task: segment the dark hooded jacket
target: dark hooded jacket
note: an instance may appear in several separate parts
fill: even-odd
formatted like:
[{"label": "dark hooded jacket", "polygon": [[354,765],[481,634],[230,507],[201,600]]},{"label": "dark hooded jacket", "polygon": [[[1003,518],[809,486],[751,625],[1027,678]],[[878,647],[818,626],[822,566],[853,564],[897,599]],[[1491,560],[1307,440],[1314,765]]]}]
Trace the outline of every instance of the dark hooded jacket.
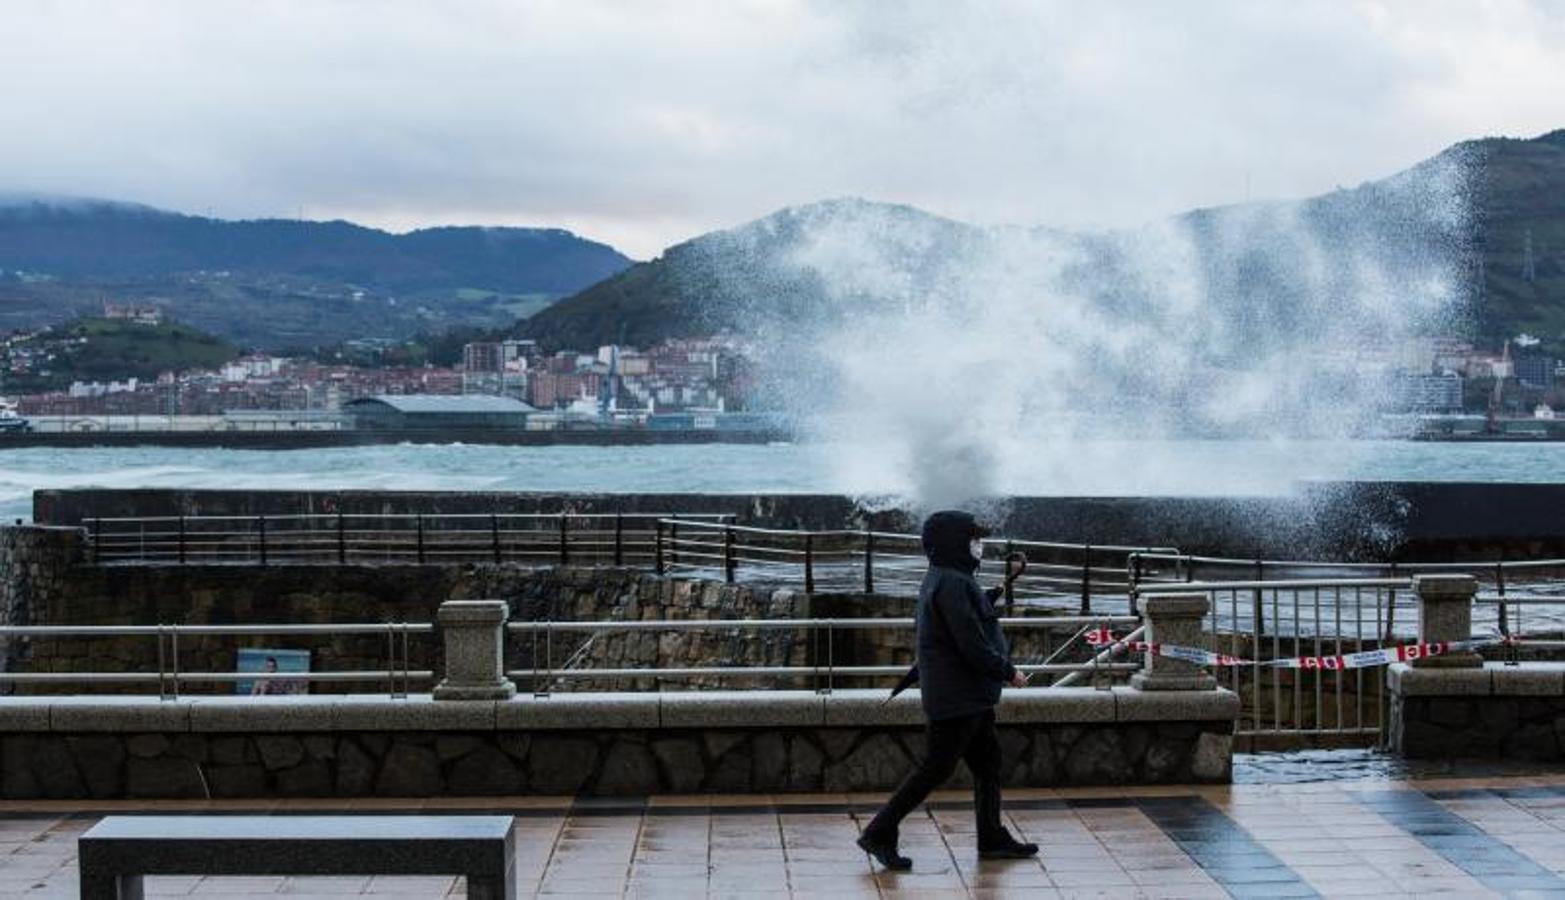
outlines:
[{"label": "dark hooded jacket", "polygon": [[917,676],[922,688],[922,705],[929,720],[935,721],[979,714],[998,704],[1002,687],[1016,672],[1008,659],[1008,647],[1001,630],[994,596],[980,588],[974,577],[979,563],[969,553],[969,543],[979,532],[973,516],[957,510],[933,513],[923,524],[922,543],[930,564],[921,585],[917,613]]}]

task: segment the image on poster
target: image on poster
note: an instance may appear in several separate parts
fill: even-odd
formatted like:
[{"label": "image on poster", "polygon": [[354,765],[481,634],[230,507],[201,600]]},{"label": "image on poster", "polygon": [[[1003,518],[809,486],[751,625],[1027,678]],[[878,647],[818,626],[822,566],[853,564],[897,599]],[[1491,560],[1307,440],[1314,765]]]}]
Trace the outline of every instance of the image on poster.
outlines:
[{"label": "image on poster", "polygon": [[[291,649],[239,648],[236,672],[263,675],[268,672],[302,673],[310,671],[310,651]],[[243,680],[236,682],[235,693],[243,695],[276,695],[308,693],[308,682],[303,680],[271,680],[262,677],[252,680]]]}]

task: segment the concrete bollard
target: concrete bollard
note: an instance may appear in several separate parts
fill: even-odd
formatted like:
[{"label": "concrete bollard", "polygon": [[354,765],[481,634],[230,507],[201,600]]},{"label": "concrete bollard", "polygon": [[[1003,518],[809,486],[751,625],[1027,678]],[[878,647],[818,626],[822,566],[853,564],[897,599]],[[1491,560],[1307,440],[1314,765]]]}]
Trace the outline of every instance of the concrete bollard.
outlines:
[{"label": "concrete bollard", "polygon": [[[1148,596],[1142,599],[1141,607],[1145,625],[1145,639],[1153,643],[1194,647],[1202,647],[1202,620],[1210,605],[1205,594],[1192,593]],[[1217,679],[1194,663],[1161,656],[1147,652],[1143,670],[1132,677],[1132,688],[1150,691],[1165,691],[1216,690]]]},{"label": "concrete bollard", "polygon": [[443,601],[437,612],[437,621],[443,637],[445,676],[433,690],[434,700],[494,700],[511,698],[515,693],[515,685],[505,677],[503,661],[505,626],[508,616],[508,604],[498,600]]},{"label": "concrete bollard", "polygon": [[[1418,599],[1419,619],[1418,639],[1420,644],[1446,641],[1463,641],[1471,639],[1473,602],[1477,591],[1477,579],[1470,575],[1414,575],[1413,586]],[[1482,668],[1483,660],[1479,653],[1467,651],[1423,658],[1411,662],[1413,666],[1421,668]]]}]

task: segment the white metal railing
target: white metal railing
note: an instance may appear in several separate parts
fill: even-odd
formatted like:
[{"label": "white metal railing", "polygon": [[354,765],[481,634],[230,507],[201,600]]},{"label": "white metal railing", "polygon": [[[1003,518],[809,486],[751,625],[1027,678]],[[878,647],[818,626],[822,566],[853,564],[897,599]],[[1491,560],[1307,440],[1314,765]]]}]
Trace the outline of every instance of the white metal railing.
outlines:
[{"label": "white metal railing", "polygon": [[1249,662],[1217,669],[1218,680],[1241,697],[1242,708],[1236,731],[1242,736],[1317,735],[1372,739],[1383,733],[1386,711],[1384,669],[1349,669],[1286,668],[1263,665],[1268,660],[1300,656],[1340,656],[1396,643],[1417,633],[1416,608],[1411,577],[1375,577],[1367,578],[1311,578],[1211,580],[1137,585],[1138,597],[1193,593],[1206,595],[1210,607],[1205,618],[1207,649]]},{"label": "white metal railing", "polygon": [[[434,671],[410,668],[410,635],[432,635],[436,629],[432,623],[388,622],[380,623],[223,625],[122,625],[0,626],[0,640],[78,638],[149,637],[156,639],[157,669],[153,671],[92,671],[0,672],[0,684],[156,684],[160,698],[178,698],[182,684],[258,681],[337,683],[384,683],[392,697],[406,696],[412,683],[433,681]],[[385,669],[296,672],[188,671],[181,666],[180,637],[223,636],[254,637],[290,637],[324,635],[384,635],[388,644]]]},{"label": "white metal railing", "polygon": [[[535,694],[546,694],[556,683],[631,678],[685,680],[700,678],[763,678],[813,682],[818,690],[829,692],[838,678],[854,677],[877,678],[900,676],[908,671],[907,665],[838,665],[835,636],[840,632],[886,629],[911,632],[917,621],[906,617],[858,618],[624,620],[586,621],[528,621],[507,623],[508,634],[532,638],[531,667],[507,669],[506,676],[516,682],[531,682]],[[667,667],[586,667],[580,647],[572,650],[568,665],[554,666],[556,636],[587,633],[589,640],[614,633],[669,633],[698,632],[806,632],[816,639],[808,646],[815,651],[815,662],[803,665],[735,665]],[[1036,660],[1017,662],[1017,669],[1029,674],[1121,676],[1141,669],[1140,663],[1113,663],[1103,654],[1092,654],[1086,662],[1064,663],[1053,661],[1088,630],[1140,624],[1139,617],[1122,615],[1001,617],[1001,627],[1028,630],[1073,630],[1066,644]]]}]

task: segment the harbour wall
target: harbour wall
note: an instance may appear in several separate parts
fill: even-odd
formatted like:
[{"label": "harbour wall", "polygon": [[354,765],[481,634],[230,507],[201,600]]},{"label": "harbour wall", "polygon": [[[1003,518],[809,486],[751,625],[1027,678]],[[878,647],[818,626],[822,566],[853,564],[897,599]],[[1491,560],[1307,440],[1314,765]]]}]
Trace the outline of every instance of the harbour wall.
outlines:
[{"label": "harbour wall", "polygon": [[[1310,482],[1285,497],[1013,497],[996,504],[991,515],[1000,533],[1013,538],[1111,545],[1177,547],[1181,552],[1241,558],[1406,561],[1430,562],[1565,557],[1565,485],[1409,482]],[[816,494],[690,494],[367,491],[286,491],[157,489],[72,489],[34,492],[34,520],[41,525],[77,525],[90,517],[379,513],[728,513],[738,524],[791,529],[875,528],[880,530],[917,531],[918,514],[890,498]]]},{"label": "harbour wall", "polygon": [[149,430],[132,431],[20,432],[0,434],[0,448],[43,447],[64,448],[156,446],[161,447],[284,450],[426,443],[521,446],[585,445],[592,446],[635,446],[726,443],[733,444],[760,444],[790,439],[784,433],[719,429],[682,430],[574,429],[506,430],[499,429],[443,430],[297,430],[171,431]]}]

